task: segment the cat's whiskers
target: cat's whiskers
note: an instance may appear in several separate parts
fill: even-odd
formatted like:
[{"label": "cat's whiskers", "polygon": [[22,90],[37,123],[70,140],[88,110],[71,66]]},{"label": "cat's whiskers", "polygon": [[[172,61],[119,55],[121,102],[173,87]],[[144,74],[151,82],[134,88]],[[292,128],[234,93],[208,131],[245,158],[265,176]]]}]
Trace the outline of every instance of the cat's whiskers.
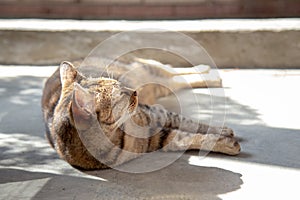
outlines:
[{"label": "cat's whiskers", "polygon": [[103,77],[103,75],[105,72],[108,73],[108,66],[105,66],[104,69],[99,69],[102,71],[99,77]]},{"label": "cat's whiskers", "polygon": [[114,73],[115,72],[111,71],[111,77],[108,77],[112,79],[114,78]]}]

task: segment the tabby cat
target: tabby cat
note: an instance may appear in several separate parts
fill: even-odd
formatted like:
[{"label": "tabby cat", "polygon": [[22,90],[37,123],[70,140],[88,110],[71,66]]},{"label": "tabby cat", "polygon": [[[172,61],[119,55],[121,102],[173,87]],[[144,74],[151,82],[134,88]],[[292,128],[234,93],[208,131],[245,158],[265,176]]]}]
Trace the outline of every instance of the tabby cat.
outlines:
[{"label": "tabby cat", "polygon": [[[74,167],[88,170],[114,167],[136,158],[148,152],[159,151],[180,151],[190,149],[197,149],[218,152],[231,155],[237,155],[240,151],[240,146],[235,138],[231,129],[224,127],[212,127],[184,117],[178,114],[168,111],[161,106],[153,105],[157,98],[170,94],[172,90],[178,90],[186,86],[167,77],[175,76],[166,66],[156,62],[149,63],[137,60],[131,64],[119,62],[114,62],[110,69],[113,73],[113,78],[109,78],[109,73],[102,72],[98,77],[92,77],[83,73],[78,67],[81,62],[63,62],[53,75],[48,79],[45,85],[42,98],[42,108],[46,130],[46,135],[50,143],[56,150],[61,157]],[[172,80],[168,83],[171,88],[164,87],[160,84],[152,84],[136,88],[136,81],[138,77],[143,79],[161,77],[165,80]],[[136,65],[143,66],[127,76],[122,76]],[[203,83],[198,82],[198,86],[203,86]],[[193,87],[198,87],[195,83]]]}]

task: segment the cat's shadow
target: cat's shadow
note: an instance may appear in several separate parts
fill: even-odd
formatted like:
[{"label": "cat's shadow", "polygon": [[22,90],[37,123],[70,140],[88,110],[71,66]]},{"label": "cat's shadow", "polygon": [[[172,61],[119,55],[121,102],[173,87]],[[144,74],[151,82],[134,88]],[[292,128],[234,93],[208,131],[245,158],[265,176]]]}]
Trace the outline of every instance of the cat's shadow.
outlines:
[{"label": "cat's shadow", "polygon": [[[241,174],[215,167],[208,167],[194,166],[189,164],[190,154],[183,154],[180,158],[168,166],[155,171],[144,173],[138,173],[138,174],[123,172],[114,169],[94,171],[88,171],[84,173],[99,177],[127,188],[131,188],[141,199],[205,199],[216,200],[221,199],[217,196],[219,195],[238,190],[243,183],[241,178]],[[171,153],[161,153],[162,157],[157,156],[159,161],[173,154]],[[124,169],[129,169],[125,167]]]}]

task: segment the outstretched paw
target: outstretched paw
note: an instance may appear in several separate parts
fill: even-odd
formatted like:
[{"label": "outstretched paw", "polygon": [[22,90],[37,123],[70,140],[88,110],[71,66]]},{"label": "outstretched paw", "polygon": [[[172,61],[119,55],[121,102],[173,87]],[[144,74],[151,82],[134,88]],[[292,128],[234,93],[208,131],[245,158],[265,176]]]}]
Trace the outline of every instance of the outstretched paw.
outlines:
[{"label": "outstretched paw", "polygon": [[241,148],[238,142],[234,137],[230,137],[218,134],[206,134],[205,137],[204,141],[202,143],[201,149],[210,151],[222,153],[230,155],[236,155],[240,153]]},{"label": "outstretched paw", "polygon": [[210,127],[208,131],[208,134],[218,134],[229,137],[234,137],[234,131],[230,128],[223,126],[225,127]]},{"label": "outstretched paw", "polygon": [[217,151],[223,153],[230,155],[235,155],[239,154],[239,153],[241,149],[240,145],[236,139],[232,137],[221,136],[218,141],[214,148],[215,150],[215,147]]}]

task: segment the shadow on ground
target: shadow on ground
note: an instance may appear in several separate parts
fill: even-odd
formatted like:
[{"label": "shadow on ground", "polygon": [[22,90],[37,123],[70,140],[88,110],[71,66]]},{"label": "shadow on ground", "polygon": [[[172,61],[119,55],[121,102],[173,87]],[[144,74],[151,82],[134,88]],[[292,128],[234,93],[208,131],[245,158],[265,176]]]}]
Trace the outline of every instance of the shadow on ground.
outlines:
[{"label": "shadow on ground", "polygon": [[44,126],[42,122],[41,108],[40,104],[44,78],[29,76],[19,76],[15,77],[1,77],[0,82],[0,131],[7,133],[24,133],[41,137],[44,137]]},{"label": "shadow on ground", "polygon": [[0,169],[0,198],[3,199],[29,198],[33,200],[36,199],[116,199],[122,197],[122,199],[199,199],[219,200],[218,195],[239,189],[242,182],[240,174],[218,168],[202,167],[191,166],[183,159],[162,170],[144,174],[129,174],[120,172],[113,170],[108,170],[87,172],[92,175],[107,178],[107,181],[95,180],[89,178],[85,178],[65,175],[57,175],[49,173],[32,172],[16,169]]},{"label": "shadow on ground", "polygon": [[[191,116],[209,123],[211,119],[223,119],[224,124],[233,129],[238,140],[239,138],[242,149],[240,154],[236,156],[225,156],[220,154],[212,153],[209,156],[217,158],[223,158],[235,160],[242,162],[252,162],[270,165],[280,166],[299,169],[300,167],[300,156],[296,156],[300,153],[300,130],[295,129],[271,127],[265,124],[260,118],[259,112],[247,105],[243,105],[227,97],[213,97],[213,103],[210,95],[204,94],[196,94],[199,103],[191,102],[187,102],[185,108]],[[278,115],[279,118],[281,113],[277,113],[274,108],[274,115]],[[226,113],[224,116],[224,109],[226,105]],[[214,108],[212,116],[211,108]]]}]

